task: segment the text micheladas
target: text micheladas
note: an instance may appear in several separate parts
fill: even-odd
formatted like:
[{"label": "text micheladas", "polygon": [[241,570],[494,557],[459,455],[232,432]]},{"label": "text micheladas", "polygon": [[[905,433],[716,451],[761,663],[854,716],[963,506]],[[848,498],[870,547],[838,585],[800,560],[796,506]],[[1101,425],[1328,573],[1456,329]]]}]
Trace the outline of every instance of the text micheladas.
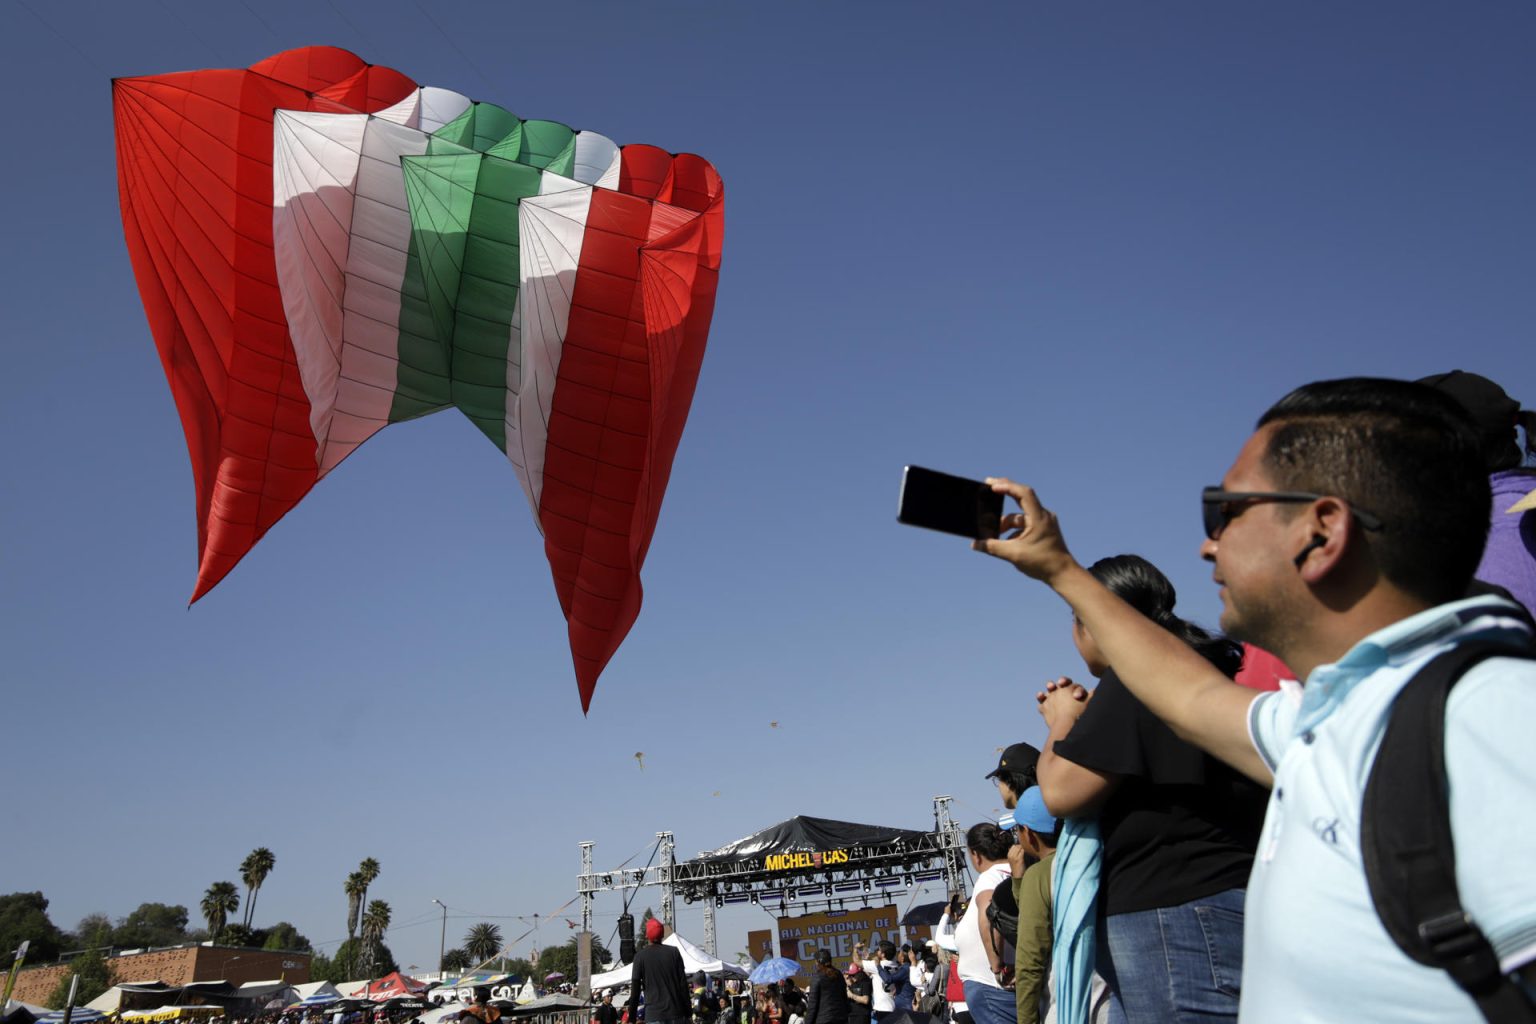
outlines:
[{"label": "text micheladas", "polygon": [[764,870],[774,871],[795,869],[819,868],[848,863],[851,857],[846,849],[837,849],[829,851],[796,852],[769,854],[764,859]]}]

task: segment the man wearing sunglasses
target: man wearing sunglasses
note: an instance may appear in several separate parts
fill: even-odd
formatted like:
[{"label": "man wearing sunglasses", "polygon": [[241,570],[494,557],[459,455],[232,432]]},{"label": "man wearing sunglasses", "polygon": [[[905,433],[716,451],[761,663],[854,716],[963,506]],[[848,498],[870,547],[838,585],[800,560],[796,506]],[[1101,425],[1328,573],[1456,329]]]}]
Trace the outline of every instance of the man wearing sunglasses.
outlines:
[{"label": "man wearing sunglasses", "polygon": [[[1530,643],[1515,606],[1494,596],[1464,599],[1485,543],[1491,497],[1472,428],[1456,404],[1424,385],[1358,378],[1306,385],[1267,411],[1221,482],[1201,495],[1206,538],[1199,549],[1220,589],[1222,627],[1229,635],[1272,651],[1306,681],[1304,689],[1259,694],[1234,684],[1171,634],[1123,603],[1089,575],[1068,551],[1056,519],[1028,487],[998,478],[988,482],[1018,500],[1023,514],[1004,518],[1011,535],[973,545],[1049,585],[1068,603],[1129,690],[1179,735],[1273,789],[1247,894],[1242,1022],[1348,1019],[1408,1021],[1476,1020],[1479,1006],[1443,971],[1416,963],[1398,949],[1380,922],[1367,885],[1360,841],[1363,790],[1396,695],[1433,656],[1473,640]],[[1444,755],[1460,905],[1489,942],[1514,990],[1530,997],[1536,945],[1536,768],[1536,662],[1498,656],[1475,665],[1451,691],[1445,712]]]}]

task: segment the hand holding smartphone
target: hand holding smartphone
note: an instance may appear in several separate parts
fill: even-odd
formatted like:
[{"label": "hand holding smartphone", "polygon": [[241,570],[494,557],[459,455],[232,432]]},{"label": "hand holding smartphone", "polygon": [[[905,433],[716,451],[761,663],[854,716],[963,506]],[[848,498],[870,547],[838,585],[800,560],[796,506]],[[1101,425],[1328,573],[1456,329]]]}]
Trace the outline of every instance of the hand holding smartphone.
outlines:
[{"label": "hand holding smartphone", "polygon": [[904,469],[897,518],[898,522],[976,539],[997,538],[1000,534],[1002,519],[1003,497],[983,482],[951,475],[908,464]]}]

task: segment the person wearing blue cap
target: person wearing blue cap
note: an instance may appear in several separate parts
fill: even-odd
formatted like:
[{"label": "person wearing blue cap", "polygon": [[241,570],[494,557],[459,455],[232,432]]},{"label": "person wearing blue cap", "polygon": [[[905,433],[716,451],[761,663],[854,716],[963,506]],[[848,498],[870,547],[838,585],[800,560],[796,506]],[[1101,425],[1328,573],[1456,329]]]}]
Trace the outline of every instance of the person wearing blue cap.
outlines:
[{"label": "person wearing blue cap", "polygon": [[1013,892],[1018,909],[1018,927],[1015,942],[1015,999],[1018,1024],[1036,1024],[1045,1019],[1053,1002],[1049,981],[1053,944],[1053,914],[1050,877],[1061,823],[1047,809],[1039,787],[1034,785],[1020,794],[1015,809],[1001,818],[998,824],[1013,833],[1016,843],[1009,853]]}]

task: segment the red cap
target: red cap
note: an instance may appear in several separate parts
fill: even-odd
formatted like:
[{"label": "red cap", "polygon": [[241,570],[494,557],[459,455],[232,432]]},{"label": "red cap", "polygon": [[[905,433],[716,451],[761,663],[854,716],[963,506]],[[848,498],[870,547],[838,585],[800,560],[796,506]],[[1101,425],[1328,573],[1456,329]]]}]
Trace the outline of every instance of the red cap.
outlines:
[{"label": "red cap", "polygon": [[658,941],[662,938],[664,929],[662,922],[658,919],[652,918],[646,922],[645,931],[645,936],[647,940],[653,942]]}]

